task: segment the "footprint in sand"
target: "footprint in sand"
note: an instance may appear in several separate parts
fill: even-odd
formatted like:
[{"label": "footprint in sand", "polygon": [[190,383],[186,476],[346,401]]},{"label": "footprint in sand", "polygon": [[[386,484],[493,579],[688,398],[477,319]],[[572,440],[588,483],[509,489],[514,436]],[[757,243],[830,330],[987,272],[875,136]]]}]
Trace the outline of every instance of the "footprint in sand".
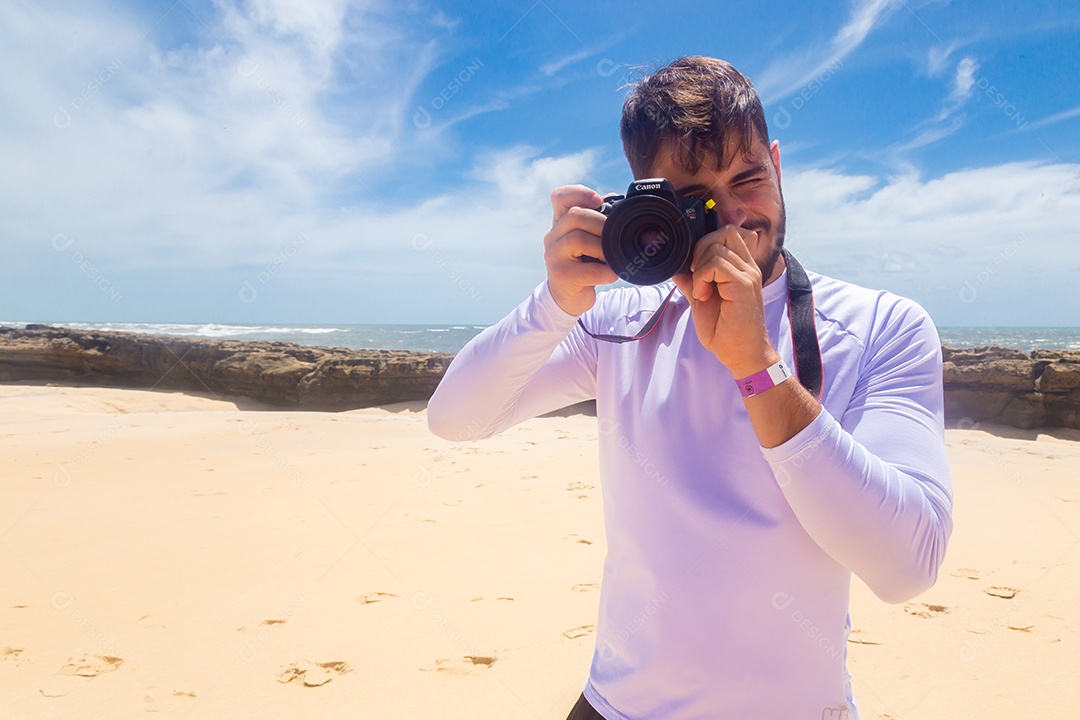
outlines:
[{"label": "footprint in sand", "polygon": [[569,639],[574,639],[591,634],[595,631],[595,627],[592,625],[583,625],[563,632],[562,635]]},{"label": "footprint in sand", "polygon": [[569,484],[566,489],[568,491],[587,490],[595,488],[593,486],[580,481],[578,481]]},{"label": "footprint in sand", "polygon": [[970,579],[978,579],[983,576],[980,570],[968,568],[958,568],[958,569],[950,573],[952,576]]},{"label": "footprint in sand", "polygon": [[334,679],[351,671],[351,666],[341,661],[334,661],[323,663],[313,663],[306,660],[302,660],[283,667],[278,673],[276,678],[279,683],[293,683],[307,687],[316,687],[324,685]]},{"label": "footprint in sand", "polygon": [[164,630],[166,626],[163,622],[160,622],[154,614],[148,614],[141,617],[135,621],[135,624],[143,630]]},{"label": "footprint in sand", "polygon": [[884,643],[869,635],[869,636],[860,629],[851,629],[847,642],[864,645],[881,645]]},{"label": "footprint in sand", "polygon": [[993,586],[984,590],[985,594],[1004,599],[1011,599],[1021,592],[1021,590],[1016,588],[1000,586]]},{"label": "footprint in sand", "polygon": [[13,648],[8,646],[0,647],[0,661],[8,662],[12,662],[16,667],[21,666],[22,662],[19,655],[24,651],[24,648]]},{"label": "footprint in sand", "polygon": [[599,589],[600,585],[597,583],[584,583],[582,584],[577,584],[571,587],[571,591],[578,592],[587,592]]},{"label": "footprint in sand", "polygon": [[1024,626],[1014,625],[1011,624],[1006,626],[1012,630],[1028,633],[1031,633],[1035,626],[1033,624]]},{"label": "footprint in sand", "polygon": [[63,674],[84,677],[95,677],[99,675],[117,670],[123,663],[124,659],[112,656],[86,655],[77,658],[69,658],[69,662],[59,670]]},{"label": "footprint in sand", "polygon": [[423,671],[429,672],[433,670],[450,674],[468,674],[478,667],[483,668],[489,667],[495,662],[497,658],[493,656],[477,656],[469,655],[462,658],[448,659],[436,659],[434,668],[419,668]]},{"label": "footprint in sand", "polygon": [[101,674],[114,671],[124,662],[122,658],[111,656],[84,655],[77,658],[69,658],[69,663],[60,668],[56,675],[49,677],[39,691],[42,696],[49,698],[63,697],[82,687],[86,681],[78,678],[93,678]]},{"label": "footprint in sand", "polygon": [[[507,601],[514,601],[513,597],[500,596],[495,598],[496,601],[500,600]],[[471,602],[483,601],[485,598],[481,596],[471,598]]]},{"label": "footprint in sand", "polygon": [[180,709],[183,704],[196,698],[196,693],[173,690],[168,690],[155,686],[143,689],[143,707],[145,712],[174,712]]},{"label": "footprint in sand", "polygon": [[909,614],[917,617],[926,618],[932,618],[950,612],[950,608],[946,606],[918,603],[912,603],[904,604],[904,611]]},{"label": "footprint in sand", "polygon": [[356,601],[361,604],[368,604],[380,602],[387,598],[396,598],[400,596],[392,593],[380,592],[368,592],[356,598]]}]

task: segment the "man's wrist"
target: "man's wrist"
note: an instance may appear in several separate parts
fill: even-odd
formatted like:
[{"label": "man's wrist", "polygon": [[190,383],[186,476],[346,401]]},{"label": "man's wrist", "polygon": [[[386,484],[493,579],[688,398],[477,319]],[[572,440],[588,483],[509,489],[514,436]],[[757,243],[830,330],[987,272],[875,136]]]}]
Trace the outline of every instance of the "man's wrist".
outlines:
[{"label": "man's wrist", "polygon": [[746,361],[735,364],[729,365],[728,368],[734,379],[739,380],[752,376],[772,366],[782,359],[779,354],[770,347],[769,350],[761,355],[757,360]]},{"label": "man's wrist", "polygon": [[793,375],[791,371],[783,361],[779,360],[765,369],[747,377],[735,379],[741,394],[744,398],[758,395],[782,383]]}]

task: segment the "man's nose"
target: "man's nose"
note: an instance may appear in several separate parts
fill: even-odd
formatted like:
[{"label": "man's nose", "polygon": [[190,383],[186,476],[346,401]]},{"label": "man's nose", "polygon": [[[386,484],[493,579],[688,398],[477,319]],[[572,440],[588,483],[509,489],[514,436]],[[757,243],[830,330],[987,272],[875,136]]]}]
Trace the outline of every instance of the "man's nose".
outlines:
[{"label": "man's nose", "polygon": [[732,225],[741,226],[746,220],[748,215],[744,204],[730,193],[723,190],[713,191],[712,198],[715,203],[714,209],[717,214],[720,226]]}]

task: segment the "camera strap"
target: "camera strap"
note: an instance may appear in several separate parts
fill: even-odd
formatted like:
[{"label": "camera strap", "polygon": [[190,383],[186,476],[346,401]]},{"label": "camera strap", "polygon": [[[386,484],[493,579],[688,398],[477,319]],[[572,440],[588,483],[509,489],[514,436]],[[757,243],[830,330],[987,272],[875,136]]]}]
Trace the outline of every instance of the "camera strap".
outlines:
[{"label": "camera strap", "polygon": [[796,373],[801,383],[816,399],[820,400],[822,390],[823,376],[821,353],[816,332],[814,303],[811,283],[804,269],[791,253],[784,249],[783,253],[787,269],[788,303],[788,313],[792,336]]},{"label": "camera strap", "polygon": [[[784,249],[783,254],[786,264],[788,296],[788,314],[791,329],[796,373],[802,385],[817,399],[821,397],[823,378],[822,360],[816,331],[814,303],[811,283],[804,269],[791,253]],[[578,324],[587,335],[604,342],[621,343],[640,340],[652,332],[664,314],[676,289],[673,287],[662,302],[660,307],[634,336],[613,335],[594,333],[588,330],[579,317]]]}]

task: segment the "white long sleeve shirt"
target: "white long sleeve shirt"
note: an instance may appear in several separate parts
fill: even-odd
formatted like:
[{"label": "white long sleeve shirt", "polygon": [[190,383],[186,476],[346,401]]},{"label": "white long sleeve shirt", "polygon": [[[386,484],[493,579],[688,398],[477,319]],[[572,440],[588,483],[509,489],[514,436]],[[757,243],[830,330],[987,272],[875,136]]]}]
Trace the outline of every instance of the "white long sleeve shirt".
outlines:
[{"label": "white long sleeve shirt", "polygon": [[[660,324],[644,340],[616,345],[591,339],[558,307],[544,283],[509,316],[481,333],[458,354],[429,404],[429,426],[437,435],[454,440],[485,438],[524,420],[590,398],[597,400],[601,481],[607,543],[593,661],[583,694],[607,720],[816,719],[857,715],[846,662],[850,572],[854,572],[885,602],[903,602],[934,584],[951,530],[951,483],[943,440],[943,399],[940,342],[929,316],[913,301],[809,273],[813,285],[816,328],[823,360],[822,413],[803,430],[780,446],[765,450],[758,442],[732,374],[697,340],[686,299],[677,292]],[[584,320],[593,332],[628,333],[658,306],[670,286],[625,288],[602,293]],[[766,323],[772,343],[790,367],[794,368],[785,276],[764,287]]]}]

